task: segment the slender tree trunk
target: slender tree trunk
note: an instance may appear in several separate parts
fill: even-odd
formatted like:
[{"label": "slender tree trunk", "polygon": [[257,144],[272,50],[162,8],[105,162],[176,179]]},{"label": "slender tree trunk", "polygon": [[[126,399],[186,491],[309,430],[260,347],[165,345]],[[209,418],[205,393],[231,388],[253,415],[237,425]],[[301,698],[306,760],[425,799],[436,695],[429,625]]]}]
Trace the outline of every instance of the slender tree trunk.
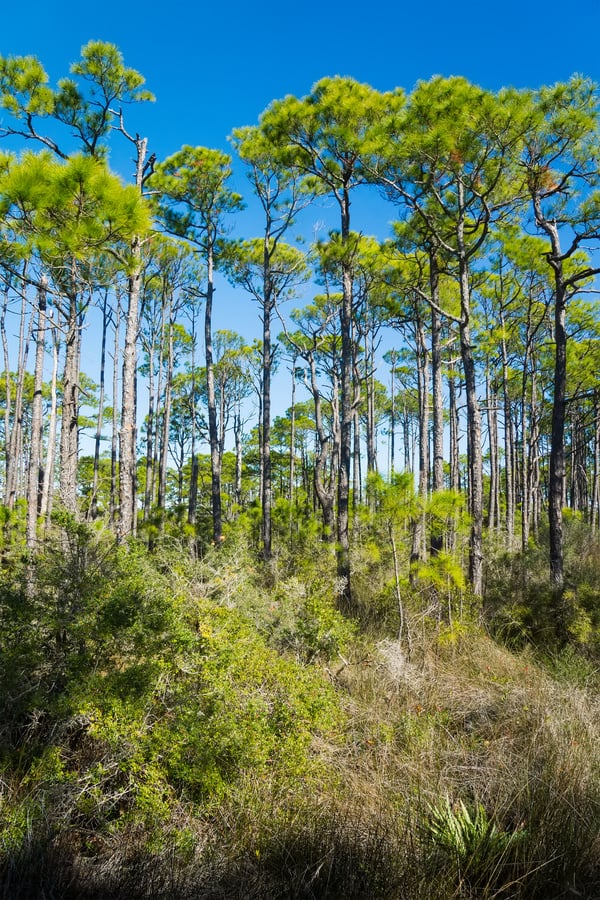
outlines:
[{"label": "slender tree trunk", "polygon": [[72,293],[67,298],[68,306],[66,326],[65,353],[63,375],[63,393],[59,456],[59,496],[63,508],[72,515],[77,516],[77,475],[79,442],[78,428],[79,402],[80,348],[80,328],[76,294]]},{"label": "slender tree trunk", "polygon": [[[198,486],[199,467],[196,449],[197,434],[196,415],[196,371],[195,352],[196,344],[195,321],[195,315],[193,321],[191,368],[192,378],[191,387],[191,468],[188,507],[188,523],[195,526],[197,514]],[[239,498],[235,502],[240,503]]]},{"label": "slender tree trunk", "polygon": [[[337,549],[337,573],[341,583],[340,601],[343,608],[350,609],[352,605],[351,574],[350,567],[349,500],[352,442],[353,407],[354,403],[352,326],[353,322],[353,280],[351,264],[344,258],[342,262],[342,299],[340,309],[341,339],[341,402],[338,486]],[[342,192],[341,213],[341,237],[344,244],[348,242],[350,234],[350,203],[348,191],[345,187]]]},{"label": "slender tree trunk", "polygon": [[375,349],[374,344],[373,329],[369,327],[365,340],[367,347],[365,356],[366,358],[367,369],[365,375],[365,379],[367,398],[367,431],[366,438],[367,460],[367,473],[377,472],[377,450],[375,420]]},{"label": "slender tree trunk", "polygon": [[289,461],[289,480],[288,493],[290,504],[290,511],[292,510],[295,492],[295,453],[296,431],[296,382],[295,371],[296,359],[294,358],[292,362],[292,377],[291,396],[290,419],[290,438]]},{"label": "slender tree trunk", "polygon": [[600,510],[600,411],[599,394],[598,390],[594,390],[593,401],[593,411],[594,415],[593,424],[593,449],[592,453],[593,461],[592,487],[590,497],[590,506],[589,517],[591,529],[594,533],[598,530],[598,526]]},{"label": "slender tree trunk", "polygon": [[413,526],[411,558],[411,570],[413,574],[416,566],[425,559],[425,505],[427,500],[429,476],[429,372],[428,353],[425,338],[424,328],[422,320],[418,316],[415,324],[416,338],[416,352],[415,356],[417,375],[419,414],[419,439],[418,443],[419,453],[418,495],[420,508],[416,516]]},{"label": "slender tree trunk", "polygon": [[[512,417],[509,378],[508,354],[505,339],[503,335],[501,344],[502,360],[502,378],[504,425],[505,486],[506,502],[506,544],[509,551],[513,548],[514,540],[515,516],[515,493],[513,423]],[[503,313],[501,313],[501,328],[504,336],[504,320]]]},{"label": "slender tree trunk", "polygon": [[92,495],[89,510],[89,518],[94,519],[98,516],[98,490],[99,484],[100,450],[104,414],[106,347],[108,326],[110,319],[110,312],[108,304],[108,291],[104,292],[102,311],[102,323],[100,369],[98,412],[94,445],[94,457],[92,491]]},{"label": "slender tree trunk", "polygon": [[395,440],[396,418],[395,376],[396,372],[395,366],[396,360],[396,352],[391,350],[392,354],[390,395],[391,393],[390,406],[390,458],[389,471],[392,476],[395,470]]},{"label": "slender tree trunk", "polygon": [[352,458],[353,460],[353,472],[352,483],[353,487],[352,496],[352,501],[353,515],[356,516],[358,505],[361,501],[361,449],[360,433],[361,431],[360,417],[358,409],[355,409],[353,419],[353,434],[354,442]]},{"label": "slender tree trunk", "polygon": [[[171,406],[172,393],[171,389],[173,374],[174,357],[173,350],[173,322],[169,320],[167,339],[167,354],[163,410],[161,421],[161,437],[160,444],[161,448],[159,466],[158,506],[163,511],[166,507],[166,489],[167,479]],[[168,318],[171,319],[171,313]]]},{"label": "slender tree trunk", "polygon": [[136,418],[137,406],[136,402],[137,392],[136,380],[137,376],[137,342],[139,327],[139,305],[142,275],[141,260],[141,242],[136,238],[132,245],[132,254],[136,262],[134,269],[128,280],[128,302],[123,353],[122,376],[121,420],[119,448],[119,515],[118,538],[122,540],[136,534],[137,462],[137,427]]},{"label": "slender tree trunk", "polygon": [[115,313],[114,338],[113,365],[112,396],[113,400],[112,411],[111,450],[110,481],[109,519],[112,527],[116,529],[117,519],[118,459],[118,364],[120,345],[120,332],[121,312],[120,297],[118,292]]},{"label": "slender tree trunk", "polygon": [[[431,355],[433,442],[432,489],[434,493],[444,489],[444,460],[443,456],[444,436],[444,419],[442,373],[442,349],[441,345],[442,329],[442,318],[438,311],[432,307],[431,314]],[[431,295],[436,306],[440,307],[439,288],[439,277],[437,267],[437,261],[434,255],[430,255],[430,285]]]},{"label": "slender tree trunk", "polygon": [[549,520],[550,542],[550,570],[552,581],[557,589],[562,589],[564,578],[563,547],[563,527],[562,514],[565,477],[565,450],[564,443],[566,384],[566,359],[567,337],[565,324],[566,310],[566,300],[562,276],[556,271],[555,324],[555,346],[554,389],[552,419],[549,478]]},{"label": "slender tree trunk", "polygon": [[467,407],[469,493],[469,510],[471,517],[469,572],[469,578],[473,592],[476,597],[481,597],[483,593],[483,474],[481,436],[481,414],[477,394],[476,373],[470,329],[470,290],[467,260],[459,259],[461,298],[460,342],[465,384]]},{"label": "slender tree trunk", "polygon": [[235,501],[238,507],[241,507],[242,501],[242,474],[243,470],[242,417],[239,400],[234,415],[234,434],[235,456],[235,484],[234,491]]},{"label": "slender tree trunk", "polygon": [[[135,536],[137,525],[137,344],[139,328],[139,309],[142,281],[142,241],[137,235],[131,243],[131,273],[128,279],[128,303],[123,354],[122,381],[121,422],[119,448],[119,514],[118,539],[123,540],[130,536]],[[136,168],[135,183],[138,190],[142,190],[146,163],[147,139],[136,136],[133,142],[136,148]]]},{"label": "slender tree trunk", "polygon": [[222,531],[221,472],[221,459],[219,443],[214,375],[214,365],[212,335],[212,312],[214,292],[214,263],[211,238],[209,236],[209,251],[207,255],[207,285],[204,326],[208,423],[211,464],[211,503],[213,527],[213,539],[215,546],[219,546],[223,538]]},{"label": "slender tree trunk", "polygon": [[[313,397],[315,412],[316,440],[317,444],[315,455],[313,478],[315,496],[321,508],[323,520],[323,531],[325,539],[328,543],[334,543],[334,513],[335,487],[332,479],[327,479],[328,463],[330,459],[331,442],[324,429],[321,399],[321,395],[317,381],[316,366],[312,353],[308,358],[311,377],[310,387]],[[337,442],[334,435],[334,446],[331,457],[335,459]],[[335,420],[332,427],[334,432],[338,431]],[[325,486],[328,481],[329,487]]]},{"label": "slender tree trunk", "polygon": [[26,545],[28,550],[34,550],[36,542],[37,520],[40,509],[41,487],[43,480],[42,455],[43,451],[43,411],[42,398],[45,343],[46,309],[47,305],[45,280],[43,280],[38,290],[36,348],[34,375],[34,385],[31,418],[31,441],[28,476],[26,534]]},{"label": "slender tree trunk", "polygon": [[[19,324],[18,356],[14,403],[11,426],[6,436],[6,504],[9,509],[13,509],[19,492],[19,474],[21,465],[23,448],[23,397],[30,336],[33,324],[33,313],[30,319],[30,323],[26,333],[26,290],[23,286],[21,293],[21,306]],[[5,347],[5,360],[8,360],[8,352]],[[10,379],[10,372],[7,366],[7,379]],[[7,408],[9,408],[8,397],[7,393]],[[2,338],[6,340],[5,331]]]},{"label": "slender tree trunk", "polygon": [[157,401],[155,387],[154,341],[148,348],[148,409],[146,419],[146,451],[145,482],[143,508],[143,521],[148,521],[151,515],[154,498],[154,489],[155,481],[154,474],[156,411]]},{"label": "slender tree trunk", "polygon": [[453,375],[449,375],[448,380],[449,406],[450,440],[450,489],[458,493],[461,489],[460,470],[459,439],[459,416],[458,411],[456,381]]},{"label": "slender tree trunk", "polygon": [[54,474],[56,451],[58,408],[58,378],[60,339],[60,331],[58,325],[58,310],[52,326],[52,338],[53,362],[50,391],[50,408],[48,429],[47,450],[44,471],[41,504],[41,514],[46,524],[48,523],[52,509],[54,486]]},{"label": "slender tree trunk", "polygon": [[497,400],[496,391],[491,387],[489,369],[486,373],[486,397],[489,443],[490,467],[490,476],[488,500],[488,526],[491,531],[499,525],[499,496],[498,485],[499,481],[498,460],[498,436],[497,413]]},{"label": "slender tree trunk", "polygon": [[262,377],[262,426],[261,430],[262,466],[262,529],[263,557],[266,563],[270,561],[272,554],[272,473],[271,450],[271,374],[272,366],[271,323],[273,303],[270,269],[270,250],[268,236],[269,228],[267,227],[264,245],[263,269],[264,301],[262,306],[263,318]]}]

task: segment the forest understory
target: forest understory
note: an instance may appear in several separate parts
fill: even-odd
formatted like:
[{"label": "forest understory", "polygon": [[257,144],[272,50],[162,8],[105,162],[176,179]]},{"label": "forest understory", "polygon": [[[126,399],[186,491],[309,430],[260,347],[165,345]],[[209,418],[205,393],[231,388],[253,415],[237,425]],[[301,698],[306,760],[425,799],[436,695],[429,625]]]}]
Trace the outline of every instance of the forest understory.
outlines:
[{"label": "forest understory", "polygon": [[220,547],[192,560],[187,546],[167,539],[150,554],[140,543],[117,547],[106,529],[64,521],[33,560],[15,542],[4,541],[1,578],[0,895],[8,900],[32,898],[365,898],[594,898],[600,894],[599,674],[598,643],[600,544],[581,521],[570,523],[565,563],[574,580],[557,608],[540,552],[487,555],[485,603],[448,578],[408,578],[410,541],[404,540],[400,581],[394,575],[392,552],[372,520],[356,532],[351,555],[357,606],[352,617],[338,612],[333,548],[308,529],[265,567],[252,540],[252,526],[242,518]]}]

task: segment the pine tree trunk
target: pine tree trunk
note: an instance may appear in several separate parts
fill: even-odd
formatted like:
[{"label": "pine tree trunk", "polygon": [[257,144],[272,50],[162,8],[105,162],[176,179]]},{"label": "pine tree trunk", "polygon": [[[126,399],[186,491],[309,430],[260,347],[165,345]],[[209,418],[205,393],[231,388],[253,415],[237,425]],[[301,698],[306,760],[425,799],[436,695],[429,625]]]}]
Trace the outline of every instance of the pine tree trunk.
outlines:
[{"label": "pine tree trunk", "polygon": [[262,368],[262,426],[261,430],[262,490],[261,500],[262,510],[262,531],[263,557],[266,563],[270,561],[272,554],[272,474],[271,451],[271,374],[272,366],[271,323],[273,303],[270,269],[270,249],[268,240],[265,236],[263,266],[264,301],[262,306],[263,324]]},{"label": "pine tree trunk", "polygon": [[[10,419],[9,388],[7,394],[7,408],[9,415],[10,428],[6,433],[6,484],[5,489],[6,497],[5,502],[9,509],[13,509],[19,492],[19,475],[21,467],[23,447],[23,395],[30,336],[33,324],[33,314],[30,318],[30,324],[25,335],[26,309],[26,290],[24,285],[21,290],[21,306],[19,324],[18,358],[14,405]],[[8,351],[5,343],[5,363],[8,359]],[[7,365],[7,383],[10,378],[10,370]],[[6,343],[6,335],[4,330],[3,339]]]},{"label": "pine tree trunk", "polygon": [[215,546],[219,546],[222,540],[221,464],[214,375],[214,364],[212,338],[212,312],[214,292],[214,269],[213,252],[211,243],[207,257],[207,285],[204,326],[208,423],[211,464],[211,502],[213,529],[213,539]]},{"label": "pine tree trunk", "polygon": [[414,582],[414,569],[425,560],[425,506],[428,492],[429,470],[429,376],[428,352],[426,346],[423,322],[418,317],[415,324],[416,332],[416,359],[419,412],[419,463],[418,486],[419,510],[413,524],[412,546],[411,553],[411,578]]},{"label": "pine tree trunk", "polygon": [[566,387],[566,364],[567,335],[565,326],[566,302],[564,286],[562,282],[562,273],[556,272],[554,393],[553,399],[549,478],[549,520],[550,542],[550,572],[552,581],[557,589],[561,591],[564,581],[563,543],[563,525],[562,514],[565,477],[565,449],[564,442]]},{"label": "pine tree trunk", "polygon": [[[128,279],[128,300],[123,357],[122,380],[121,424],[119,446],[119,510],[118,539],[123,540],[130,536],[135,536],[137,525],[137,344],[139,328],[139,310],[142,282],[142,241],[137,235],[131,243],[131,273]],[[135,185],[141,192],[143,185],[146,161],[147,139],[136,136],[134,142],[136,149],[136,166]]]},{"label": "pine tree trunk", "polygon": [[80,330],[76,294],[71,294],[67,299],[68,305],[66,325],[65,352],[63,374],[63,393],[59,453],[59,496],[62,507],[73,516],[77,516],[78,507],[77,498],[77,475],[79,442],[78,437],[80,354]]},{"label": "pine tree trunk", "polygon": [[481,597],[483,593],[483,474],[481,436],[481,414],[477,395],[476,372],[470,330],[470,287],[468,277],[468,267],[465,259],[461,258],[459,262],[460,272],[461,306],[460,341],[467,406],[468,460],[469,486],[469,510],[471,517],[471,524],[469,550],[469,578],[474,596]]},{"label": "pine tree trunk", "polygon": [[100,369],[98,411],[94,447],[94,456],[92,490],[92,495],[89,510],[89,518],[94,519],[98,516],[98,494],[100,459],[100,448],[103,424],[105,393],[105,373],[107,332],[110,319],[110,311],[108,307],[108,291],[104,292],[102,311],[102,323]]},{"label": "pine tree trunk", "polygon": [[118,292],[115,312],[112,389],[112,418],[111,441],[110,488],[109,511],[109,520],[112,527],[116,529],[117,521],[118,467],[118,369],[121,313],[120,297]]},{"label": "pine tree trunk", "polygon": [[41,488],[43,481],[43,470],[42,466],[43,450],[43,408],[42,399],[45,344],[46,310],[47,305],[46,292],[46,284],[43,280],[38,290],[37,301],[37,318],[36,351],[34,374],[34,382],[31,417],[31,440],[28,475],[26,537],[26,545],[28,550],[34,550],[36,542],[37,520],[40,510]]},{"label": "pine tree trunk", "polygon": [[497,404],[496,392],[491,387],[489,371],[486,371],[486,396],[489,442],[490,468],[490,476],[488,500],[488,526],[490,530],[496,528],[499,523],[499,494],[498,487],[499,481],[498,458],[498,441]]},{"label": "pine tree trunk", "polygon": [[[353,373],[353,281],[351,263],[344,257],[342,264],[342,298],[340,308],[341,344],[341,408],[338,483],[337,542],[337,574],[341,584],[340,601],[342,608],[349,610],[352,605],[350,559],[349,503],[352,444],[352,433],[354,396]],[[342,242],[347,243],[350,233],[350,204],[348,192],[344,187],[341,203],[341,234]]]},{"label": "pine tree trunk", "polygon": [[[506,499],[506,546],[509,551],[513,548],[514,540],[515,514],[514,450],[513,427],[509,380],[508,355],[505,338],[503,336],[501,345],[502,359],[502,379],[504,422],[505,489]],[[503,335],[504,335],[504,319],[502,311],[500,321]]]},{"label": "pine tree trunk", "polygon": [[60,339],[60,331],[58,325],[58,311],[56,311],[56,318],[52,325],[53,364],[50,391],[50,408],[48,428],[47,450],[45,462],[41,504],[41,515],[47,525],[52,511],[54,488],[54,472],[56,453],[56,445],[58,410],[58,378]]}]

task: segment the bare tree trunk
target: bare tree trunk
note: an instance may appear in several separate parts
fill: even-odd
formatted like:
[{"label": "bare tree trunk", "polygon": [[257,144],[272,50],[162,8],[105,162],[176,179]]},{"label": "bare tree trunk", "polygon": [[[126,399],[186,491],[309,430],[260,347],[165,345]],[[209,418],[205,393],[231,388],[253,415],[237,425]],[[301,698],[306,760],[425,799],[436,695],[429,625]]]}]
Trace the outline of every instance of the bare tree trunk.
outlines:
[{"label": "bare tree trunk", "polygon": [[498,447],[497,399],[496,392],[491,385],[489,371],[486,371],[486,397],[489,443],[490,465],[490,476],[488,500],[488,526],[491,531],[499,525],[499,482]]},{"label": "bare tree trunk", "polygon": [[78,437],[80,356],[80,328],[76,294],[72,293],[67,298],[68,307],[67,312],[64,367],[63,372],[63,395],[59,455],[59,496],[63,508],[76,517],[78,508],[77,497],[77,475],[79,442]]},{"label": "bare tree trunk", "polygon": [[42,455],[43,449],[43,409],[42,404],[43,374],[45,347],[46,308],[47,304],[45,279],[38,289],[37,316],[36,351],[34,374],[34,383],[31,418],[31,440],[28,475],[26,537],[26,545],[28,550],[34,550],[36,542],[37,520],[40,509],[41,487],[43,480]]},{"label": "bare tree trunk", "polygon": [[[503,335],[501,347],[502,353],[502,381],[504,416],[505,483],[506,501],[506,537],[507,547],[509,551],[513,548],[514,540],[515,516],[515,495],[513,427],[509,381],[508,356],[505,339]],[[504,333],[504,320],[501,313],[501,325]]]},{"label": "bare tree trunk", "polygon": [[457,400],[456,382],[453,375],[449,375],[448,380],[449,402],[450,432],[450,486],[452,491],[459,492],[461,488],[460,471],[459,438],[459,418]]},{"label": "bare tree trunk", "polygon": [[205,346],[208,423],[211,464],[211,501],[213,528],[213,539],[215,546],[219,546],[222,540],[221,463],[214,377],[214,364],[212,338],[212,312],[214,292],[214,266],[212,246],[209,238],[209,251],[207,255],[207,285],[204,327]]},{"label": "bare tree trunk", "polygon": [[352,458],[353,458],[353,474],[352,483],[353,487],[352,500],[353,514],[356,515],[358,504],[362,501],[361,492],[361,448],[360,433],[361,429],[359,411],[355,408],[353,419],[353,432],[354,442]]},{"label": "bare tree trunk", "polygon": [[395,470],[395,439],[396,417],[395,377],[396,371],[395,366],[397,359],[396,351],[391,350],[390,353],[393,354],[391,358],[391,379],[390,392],[391,396],[390,403],[390,454],[389,471],[392,476]]},{"label": "bare tree trunk", "polygon": [[[119,448],[119,512],[118,539],[122,540],[131,535],[135,536],[137,524],[137,344],[139,328],[139,306],[142,278],[142,241],[137,235],[131,243],[131,273],[128,279],[128,303],[123,354],[122,381],[121,422]],[[121,124],[121,130],[136,147],[136,168],[135,183],[141,193],[146,170],[147,139],[141,138],[137,135],[133,138],[126,134]]]},{"label": "bare tree trunk", "polygon": [[54,486],[54,473],[56,449],[57,424],[58,414],[58,398],[57,393],[60,340],[60,331],[58,325],[58,309],[55,314],[55,320],[52,326],[53,363],[50,392],[51,392],[48,432],[47,451],[44,470],[41,504],[41,514],[46,524],[49,520],[52,510]]},{"label": "bare tree trunk", "polygon": [[[192,377],[191,386],[191,462],[190,483],[188,505],[188,524],[192,525],[196,525],[198,492],[198,482],[199,468],[196,447],[197,436],[196,415],[196,370],[195,351],[196,347],[195,314],[193,320],[192,337],[192,345],[191,368]],[[240,502],[239,498],[236,502]]]},{"label": "bare tree trunk", "polygon": [[237,407],[234,413],[234,434],[235,456],[235,483],[234,490],[235,502],[239,508],[242,503],[242,482],[243,460],[242,430],[243,426],[241,410],[239,400]]},{"label": "bare tree trunk", "polygon": [[366,349],[365,355],[366,363],[365,382],[366,386],[367,416],[366,442],[367,456],[367,473],[377,472],[377,453],[375,419],[375,353],[373,332],[372,328],[369,328],[365,337]]},{"label": "bare tree trunk", "polygon": [[146,419],[146,451],[145,482],[143,508],[143,518],[145,522],[150,518],[154,499],[155,474],[154,476],[156,412],[157,402],[155,386],[154,359],[154,344],[147,348],[148,356],[148,409]]},{"label": "bare tree trunk", "polygon": [[[431,308],[431,357],[432,391],[433,446],[432,489],[434,493],[444,489],[444,461],[443,454],[444,432],[444,421],[442,375],[442,349],[441,345],[442,327],[442,318],[436,308]],[[439,279],[435,257],[432,253],[430,257],[430,287],[432,298],[436,306],[440,307],[439,290]]]},{"label": "bare tree trunk", "polygon": [[426,555],[425,542],[425,506],[428,492],[429,472],[429,371],[428,354],[422,320],[418,316],[415,324],[416,338],[416,351],[415,356],[417,375],[419,411],[419,466],[418,487],[419,509],[413,524],[411,559],[411,578],[414,582],[415,567],[424,560]]},{"label": "bare tree trunk", "polygon": [[291,396],[290,419],[290,438],[289,461],[289,476],[288,493],[290,504],[290,514],[294,503],[295,487],[295,452],[296,430],[296,378],[295,374],[296,358],[292,359],[292,379]]},{"label": "bare tree trunk", "polygon": [[158,507],[163,511],[166,507],[166,489],[168,462],[170,422],[171,414],[171,401],[172,393],[171,389],[173,374],[174,357],[173,352],[173,323],[169,320],[167,339],[167,360],[161,428],[158,499]]},{"label": "bare tree trunk", "polygon": [[98,494],[100,459],[100,448],[103,424],[105,395],[105,380],[106,348],[108,325],[111,317],[111,313],[108,303],[108,290],[104,291],[102,310],[102,324],[100,370],[98,411],[94,447],[94,457],[92,491],[92,495],[89,510],[89,518],[94,519],[98,516]]},{"label": "bare tree trunk", "polygon": [[566,384],[566,359],[567,337],[565,324],[566,310],[566,301],[562,275],[556,272],[555,323],[555,346],[554,391],[553,399],[549,481],[550,566],[551,578],[556,588],[561,591],[564,581],[563,540],[563,523],[562,514],[565,477],[565,450],[564,443]]},{"label": "bare tree trunk", "polygon": [[592,531],[596,532],[598,528],[600,509],[600,413],[599,392],[595,389],[593,401],[594,420],[593,425],[593,473],[592,488],[590,498],[590,523]]},{"label": "bare tree trunk", "polygon": [[117,292],[117,300],[115,312],[112,392],[112,416],[111,449],[110,484],[109,520],[113,529],[117,526],[118,448],[118,365],[120,346],[120,333],[121,313],[120,296]]},{"label": "bare tree trunk", "polygon": [[473,592],[476,597],[481,597],[483,593],[483,474],[481,436],[481,414],[477,396],[476,373],[470,329],[470,290],[467,261],[463,258],[459,259],[461,302],[460,343],[465,382],[467,406],[469,493],[469,510],[471,518],[469,569],[469,578]]},{"label": "bare tree trunk", "polygon": [[263,558],[267,562],[271,559],[272,553],[272,472],[271,449],[271,373],[272,367],[271,322],[273,306],[272,288],[270,274],[270,251],[267,228],[264,245],[264,301],[262,309],[263,322],[262,369],[262,426],[261,430],[262,490],[261,498],[262,508],[262,528]]},{"label": "bare tree trunk", "polygon": [[[25,331],[26,315],[26,289],[23,285],[21,289],[21,308],[20,312],[17,372],[15,390],[15,396],[11,426],[6,435],[6,497],[5,502],[9,509],[13,509],[19,490],[19,474],[23,450],[23,403],[24,385],[30,338],[33,322],[33,313],[30,318],[30,322],[26,335]],[[8,360],[8,352],[5,347],[5,360]],[[7,379],[10,379],[10,372],[7,366]],[[9,408],[8,398],[10,394],[7,394],[7,408]],[[3,340],[7,339],[4,331]]]}]

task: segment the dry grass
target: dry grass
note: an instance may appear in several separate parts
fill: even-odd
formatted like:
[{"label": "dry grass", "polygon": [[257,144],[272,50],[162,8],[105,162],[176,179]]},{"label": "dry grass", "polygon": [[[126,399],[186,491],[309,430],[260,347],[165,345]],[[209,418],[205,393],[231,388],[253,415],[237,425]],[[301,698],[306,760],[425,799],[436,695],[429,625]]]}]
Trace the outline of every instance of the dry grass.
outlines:
[{"label": "dry grass", "polygon": [[[346,731],[337,743],[314,744],[315,776],[310,782],[245,781],[234,796],[212,810],[180,809],[158,845],[135,829],[90,850],[59,834],[36,835],[4,872],[2,897],[18,900],[37,897],[87,898],[155,898],[223,900],[294,898],[364,898],[371,900],[445,900],[449,898],[547,898],[600,896],[600,704],[595,694],[552,677],[528,654],[512,655],[475,630],[454,643],[442,643],[434,636],[415,644],[410,660],[397,641],[355,645],[353,653],[329,669],[347,713]],[[481,812],[466,849],[456,837],[434,840],[431,822],[441,802],[451,825],[461,829]]]}]

